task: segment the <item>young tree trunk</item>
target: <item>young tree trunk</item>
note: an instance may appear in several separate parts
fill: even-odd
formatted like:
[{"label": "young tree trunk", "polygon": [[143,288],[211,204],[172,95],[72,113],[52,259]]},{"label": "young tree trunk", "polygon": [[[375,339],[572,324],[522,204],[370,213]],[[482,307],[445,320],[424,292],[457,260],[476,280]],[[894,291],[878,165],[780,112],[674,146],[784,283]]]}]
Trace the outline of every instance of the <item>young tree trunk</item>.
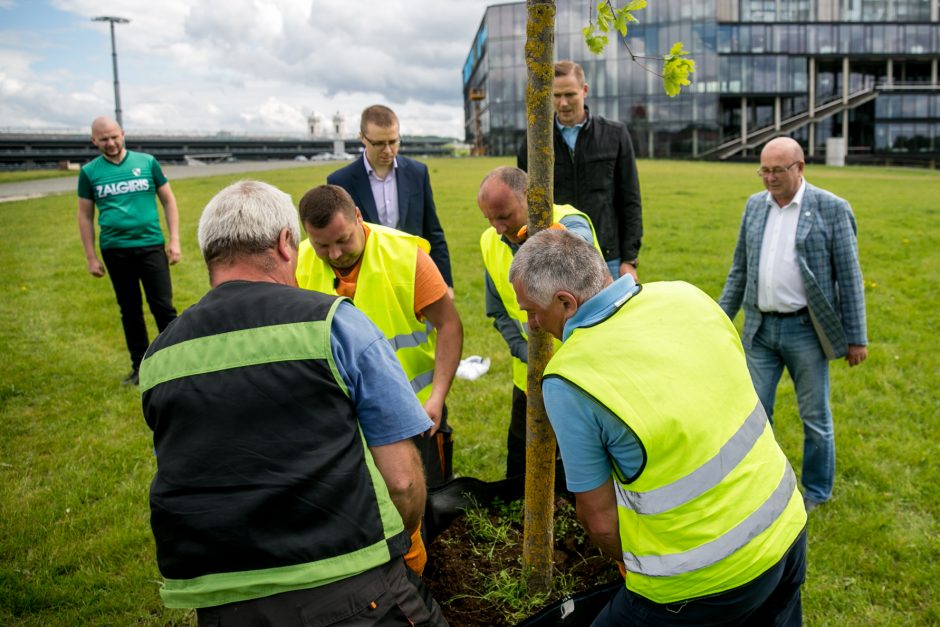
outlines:
[{"label": "young tree trunk", "polygon": [[[550,590],[553,564],[553,522],[556,440],[544,408],[540,381],[545,366],[551,357],[553,348],[552,337],[543,331],[529,333],[527,396],[527,430],[524,540],[523,553],[524,565],[529,578],[527,584],[532,593]],[[552,221],[553,189],[553,109],[552,102],[555,2],[550,0],[527,0],[527,36],[525,51],[528,78],[526,93],[528,160],[528,233],[533,234],[549,226]]]}]

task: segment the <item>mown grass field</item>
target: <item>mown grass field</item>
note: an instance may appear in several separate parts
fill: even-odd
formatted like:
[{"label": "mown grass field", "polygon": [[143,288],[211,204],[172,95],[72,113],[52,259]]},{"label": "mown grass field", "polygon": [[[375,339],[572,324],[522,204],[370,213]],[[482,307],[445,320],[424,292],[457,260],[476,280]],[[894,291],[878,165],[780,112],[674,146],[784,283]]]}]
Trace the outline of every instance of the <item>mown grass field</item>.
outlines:
[{"label": "mown grass field", "polygon": [[[137,390],[118,385],[129,366],[114,296],[107,279],[95,280],[87,274],[76,226],[73,195],[1,204],[0,351],[0,625],[194,625],[193,614],[161,607],[146,493],[155,467],[149,432],[142,418]],[[832,364],[832,399],[837,431],[837,481],[834,501],[813,513],[809,522],[808,580],[803,592],[807,625],[940,625],[940,479],[937,376],[940,371],[940,236],[940,175],[934,172],[879,168],[828,168],[810,165],[807,179],[850,200],[856,212],[868,307],[871,358],[851,371],[843,361]],[[465,353],[491,357],[491,372],[475,382],[457,380],[448,402],[456,435],[455,471],[492,481],[502,476],[511,382],[507,350],[483,313],[483,273],[477,238],[486,225],[475,204],[476,188],[486,172],[506,159],[428,160],[440,216],[446,230],[454,263],[457,303],[465,325]],[[761,187],[752,165],[649,161],[639,163],[646,225],[640,271],[642,281],[683,279],[718,297],[729,264],[745,199]],[[246,175],[174,181],[181,212],[184,261],[172,270],[178,309],[194,304],[207,289],[207,275],[196,245],[196,225],[203,205],[223,186]],[[777,404],[777,435],[794,466],[799,469],[802,437],[791,385],[785,378]],[[333,165],[258,173],[298,199],[310,187],[323,182]]]},{"label": "mown grass field", "polygon": [[0,171],[0,184],[52,178],[72,177],[77,178],[77,173],[60,170],[18,170],[14,171]]}]

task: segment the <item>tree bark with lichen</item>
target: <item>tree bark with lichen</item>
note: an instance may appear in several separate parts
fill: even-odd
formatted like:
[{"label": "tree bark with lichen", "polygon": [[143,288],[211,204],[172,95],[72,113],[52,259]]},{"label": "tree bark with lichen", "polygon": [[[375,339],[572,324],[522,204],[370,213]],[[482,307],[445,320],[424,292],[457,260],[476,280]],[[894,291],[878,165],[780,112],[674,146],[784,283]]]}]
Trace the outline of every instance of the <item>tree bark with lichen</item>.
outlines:
[{"label": "tree bark with lichen", "polygon": [[[553,537],[555,462],[556,440],[544,408],[541,385],[542,372],[553,352],[552,337],[543,331],[529,332],[528,353],[525,506],[523,558],[529,592],[536,593],[550,591],[553,566]],[[553,107],[552,103],[555,3],[547,0],[527,0],[527,35],[525,50],[527,72],[526,103],[528,158],[528,231],[530,235],[548,227],[552,221],[553,189]]]}]

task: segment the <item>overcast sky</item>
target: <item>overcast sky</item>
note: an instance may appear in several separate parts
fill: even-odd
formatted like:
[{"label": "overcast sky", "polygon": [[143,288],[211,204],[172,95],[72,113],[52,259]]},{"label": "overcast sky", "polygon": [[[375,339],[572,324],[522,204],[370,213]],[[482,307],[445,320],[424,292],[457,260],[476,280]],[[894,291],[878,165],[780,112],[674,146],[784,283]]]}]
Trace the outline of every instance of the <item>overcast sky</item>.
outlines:
[{"label": "overcast sky", "polygon": [[0,129],[86,129],[94,116],[115,113],[108,23],[93,23],[90,18],[103,15],[126,17],[132,22],[116,27],[123,120],[128,133],[145,130],[306,134],[308,114],[317,113],[327,124],[336,112],[344,114],[347,134],[355,134],[361,109],[377,102],[393,107],[400,118],[403,135],[433,134],[463,139],[462,67],[486,8],[499,0],[166,0],[155,2],[118,0],[0,0]]}]

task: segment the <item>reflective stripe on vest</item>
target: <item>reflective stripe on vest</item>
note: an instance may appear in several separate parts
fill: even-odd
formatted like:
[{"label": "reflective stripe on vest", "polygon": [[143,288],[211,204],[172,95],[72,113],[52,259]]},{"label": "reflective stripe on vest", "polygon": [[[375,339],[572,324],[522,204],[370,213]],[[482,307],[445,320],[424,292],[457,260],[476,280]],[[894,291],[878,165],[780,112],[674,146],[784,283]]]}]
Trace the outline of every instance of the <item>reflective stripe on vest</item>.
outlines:
[{"label": "reflective stripe on vest", "polygon": [[[628,571],[651,577],[664,577],[678,575],[712,565],[732,555],[776,522],[787,508],[796,487],[796,479],[791,466],[787,464],[780,482],[769,498],[747,518],[728,532],[712,541],[682,553],[667,555],[654,555],[640,556],[627,552],[622,553]],[[624,505],[622,498],[622,489],[616,481],[618,505]]]},{"label": "reflective stripe on vest", "polygon": [[[368,316],[382,332],[392,347],[413,389],[422,403],[430,397],[434,371],[434,356],[437,332],[428,320],[418,320],[414,311],[414,288],[417,253],[418,247],[428,253],[430,245],[422,238],[380,225],[366,223],[370,232],[366,240],[353,303]],[[309,241],[304,239],[299,248],[296,275],[299,287],[335,294],[334,281],[336,275],[331,266],[316,255]]]},{"label": "reflective stripe on vest", "polygon": [[399,349],[417,347],[427,342],[431,333],[433,332],[433,325],[429,322],[425,320],[425,329],[422,331],[416,331],[409,333],[405,333],[388,339],[394,351],[398,351]]},{"label": "reflective stripe on vest", "polygon": [[[485,267],[495,287],[508,316],[519,324],[523,338],[528,340],[529,328],[526,314],[522,312],[516,300],[515,293],[508,279],[509,270],[515,253],[503,240],[493,227],[488,227],[481,236],[480,244]],[[569,205],[553,205],[553,222],[559,223],[563,219],[569,216],[578,216],[584,219],[590,228],[595,249],[601,254],[592,222],[588,216]],[[514,385],[522,391],[527,391],[527,363],[512,355],[512,372]],[[554,351],[562,344],[554,339]]]},{"label": "reflective stripe on vest", "polygon": [[[406,552],[410,539],[358,423],[331,349],[331,324],[344,298],[337,299],[271,283],[230,282],[214,288],[153,342],[140,368],[142,405],[160,462],[150,490],[151,520],[160,570],[166,579],[159,593],[168,608],[210,607],[325,585],[377,567]],[[266,533],[252,534],[245,521],[263,520]],[[224,440],[225,464],[210,453]],[[284,389],[291,389],[291,399],[269,402]],[[344,516],[323,516],[324,506]],[[318,424],[330,433],[325,441]],[[277,302],[277,309],[261,305]]]},{"label": "reflective stripe on vest", "polygon": [[635,492],[626,490],[618,484],[617,491],[618,503],[640,514],[651,515],[663,513],[680,506],[697,497],[706,491],[718,485],[745,457],[752,449],[764,430],[767,422],[767,415],[759,401],[754,409],[741,427],[713,458],[690,474],[669,484],[647,492]]}]

